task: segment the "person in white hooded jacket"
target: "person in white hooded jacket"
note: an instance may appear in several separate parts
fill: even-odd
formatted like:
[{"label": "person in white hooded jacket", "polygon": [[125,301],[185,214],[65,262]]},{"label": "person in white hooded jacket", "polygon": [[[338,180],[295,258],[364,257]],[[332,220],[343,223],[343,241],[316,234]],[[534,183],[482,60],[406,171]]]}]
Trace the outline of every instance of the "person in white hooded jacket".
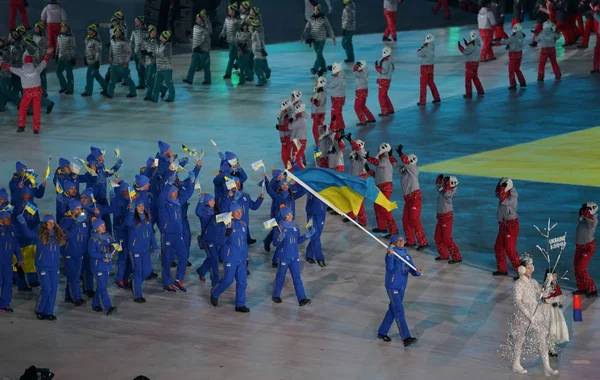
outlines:
[{"label": "person in white hooded jacket", "polygon": [[29,55],[25,56],[23,66],[20,68],[13,67],[3,62],[1,64],[2,69],[9,71],[20,78],[23,90],[23,94],[19,108],[18,119],[18,125],[17,132],[24,132],[25,128],[28,108],[33,102],[33,130],[34,134],[39,134],[41,125],[40,119],[41,111],[41,100],[43,93],[43,89],[41,83],[41,73],[46,67],[51,54],[53,54],[54,49],[50,48],[42,61],[39,65],[34,65],[34,57]]},{"label": "person in white hooded jacket", "polygon": [[480,59],[481,62],[485,62],[496,59],[492,48],[493,30],[496,21],[492,12],[487,6],[488,1],[485,1],[482,7],[479,12],[478,17],[478,25],[479,31],[483,46],[481,50]]}]

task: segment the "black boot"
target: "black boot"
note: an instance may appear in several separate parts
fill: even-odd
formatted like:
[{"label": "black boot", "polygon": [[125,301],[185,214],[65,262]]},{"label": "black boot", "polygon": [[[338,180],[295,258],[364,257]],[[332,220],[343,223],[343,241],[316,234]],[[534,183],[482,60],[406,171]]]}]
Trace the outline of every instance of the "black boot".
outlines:
[{"label": "black boot", "polygon": [[80,299],[78,300],[73,304],[77,307],[81,306],[87,303],[87,301],[83,299]]},{"label": "black boot", "polygon": [[235,310],[237,312],[246,313],[250,312],[250,309],[245,306],[240,306],[242,307],[236,307]]},{"label": "black boot", "polygon": [[115,306],[111,307],[107,312],[106,315],[109,316],[115,314],[117,310],[117,307],[113,307]]},{"label": "black boot", "polygon": [[270,245],[264,244],[264,248],[266,252],[270,252]]},{"label": "black boot", "polygon": [[320,267],[326,267],[326,265],[325,260],[320,260],[317,262]]},{"label": "black boot", "polygon": [[403,340],[404,346],[404,347],[408,347],[409,346],[413,343],[417,341],[417,339],[413,337],[409,337]]},{"label": "black boot", "polygon": [[134,299],[134,302],[142,304],[142,303],[146,303],[146,299],[142,297],[141,297]]},{"label": "black boot", "polygon": [[591,292],[586,295],[587,298],[594,298],[598,297],[598,293],[597,290]]},{"label": "black boot", "polygon": [[494,276],[508,276],[508,272],[505,272],[495,271],[491,274]]},{"label": "black boot", "polygon": [[95,291],[91,290],[89,290],[85,292],[86,296],[89,298],[93,298],[95,294]]},{"label": "black boot", "polygon": [[421,251],[427,248],[428,248],[428,244],[424,244],[426,245],[419,246],[417,247],[417,251]]},{"label": "black boot", "polygon": [[94,307],[93,310],[95,312],[103,312],[103,309],[100,307]]},{"label": "black boot", "polygon": [[154,279],[158,278],[158,274],[157,274],[153,272],[151,272],[147,279]]},{"label": "black boot", "polygon": [[171,268],[175,268],[177,267],[177,263],[175,262],[171,262],[170,265]]},{"label": "black boot", "polygon": [[383,340],[385,342],[391,342],[391,338],[387,335],[378,334],[377,337],[379,339]]},{"label": "black boot", "polygon": [[438,257],[435,258],[436,261],[448,261],[448,258],[443,258],[438,256]]},{"label": "black boot", "polygon": [[210,300],[210,301],[213,306],[216,307],[218,306],[218,298],[212,297],[212,294]]},{"label": "black boot", "polygon": [[272,301],[276,303],[282,303],[282,299],[279,297],[272,297]]},{"label": "black boot", "polygon": [[307,305],[311,303],[312,301],[309,299],[304,299],[299,302],[299,306],[302,307]]},{"label": "black boot", "polygon": [[187,268],[192,267],[192,263],[188,261],[187,262],[186,267],[189,267]]}]

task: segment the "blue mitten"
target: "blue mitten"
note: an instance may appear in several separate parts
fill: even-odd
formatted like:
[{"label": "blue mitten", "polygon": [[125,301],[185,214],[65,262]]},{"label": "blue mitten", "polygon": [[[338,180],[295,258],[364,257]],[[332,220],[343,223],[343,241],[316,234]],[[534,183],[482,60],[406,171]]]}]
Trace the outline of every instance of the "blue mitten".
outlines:
[{"label": "blue mitten", "polygon": [[26,221],[23,215],[20,214],[17,216],[17,220],[20,224],[24,225],[26,222]]}]

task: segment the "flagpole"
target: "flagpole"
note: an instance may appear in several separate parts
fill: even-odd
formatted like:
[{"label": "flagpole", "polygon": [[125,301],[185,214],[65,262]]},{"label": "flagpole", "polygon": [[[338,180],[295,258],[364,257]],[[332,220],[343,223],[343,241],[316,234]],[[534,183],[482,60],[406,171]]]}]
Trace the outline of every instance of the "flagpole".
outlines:
[{"label": "flagpole", "polygon": [[[296,182],[305,188],[309,192],[320,200],[326,204],[339,214],[347,218],[355,225],[372,238],[380,244],[387,249],[388,245],[381,241],[362,226],[352,218],[351,218],[345,213],[340,210],[327,200],[294,175],[288,170],[284,171],[289,176]],[[401,256],[392,250],[392,253],[402,261],[409,267],[414,270],[418,272],[418,269]]]}]

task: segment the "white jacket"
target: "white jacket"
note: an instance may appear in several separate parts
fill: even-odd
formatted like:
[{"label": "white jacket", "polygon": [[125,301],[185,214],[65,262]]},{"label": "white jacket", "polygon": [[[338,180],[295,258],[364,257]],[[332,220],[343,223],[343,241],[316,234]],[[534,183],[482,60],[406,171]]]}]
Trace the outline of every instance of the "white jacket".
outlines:
[{"label": "white jacket", "polygon": [[479,12],[478,17],[478,28],[481,29],[492,29],[492,28],[496,23],[493,13],[488,9],[490,8],[482,7]]},{"label": "white jacket", "polygon": [[51,23],[60,23],[67,20],[66,12],[64,10],[60,5],[56,4],[48,4],[43,10],[41,16],[41,20],[45,22],[46,24]]},{"label": "white jacket", "polygon": [[20,77],[21,81],[22,88],[25,89],[41,87],[41,80],[40,76],[41,72],[45,69],[47,64],[46,60],[44,60],[36,66],[32,63],[24,64],[22,68],[11,67],[10,71],[14,74]]}]

